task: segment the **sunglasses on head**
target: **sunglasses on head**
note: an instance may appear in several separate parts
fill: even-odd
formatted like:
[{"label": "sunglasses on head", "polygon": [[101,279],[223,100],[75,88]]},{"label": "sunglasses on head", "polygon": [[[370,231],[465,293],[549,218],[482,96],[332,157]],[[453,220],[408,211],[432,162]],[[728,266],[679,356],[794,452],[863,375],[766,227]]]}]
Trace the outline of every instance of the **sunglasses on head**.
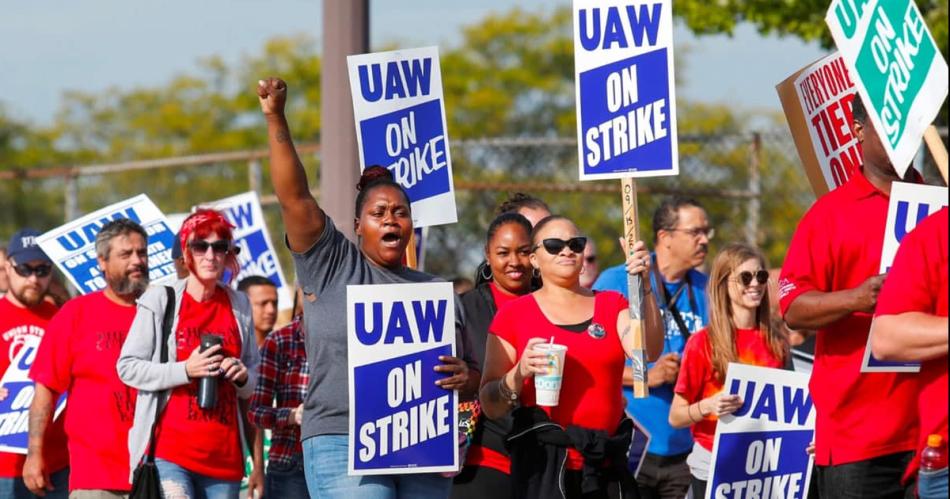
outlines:
[{"label": "sunglasses on head", "polygon": [[544,239],[535,249],[543,246],[548,253],[552,255],[557,255],[563,250],[565,246],[575,253],[582,253],[586,247],[587,239],[586,237],[575,237],[568,240],[563,240],[555,238]]},{"label": "sunglasses on head", "polygon": [[47,264],[43,264],[36,266],[32,266],[25,264],[18,264],[13,266],[14,269],[17,274],[22,277],[28,277],[35,274],[39,278],[47,277],[52,273],[52,266]]},{"label": "sunglasses on head", "polygon": [[201,240],[197,240],[187,243],[193,253],[201,255],[205,254],[210,247],[215,255],[223,255],[233,250],[236,255],[239,251],[239,247],[231,248],[231,242],[227,240],[220,240],[212,242]]},{"label": "sunglasses on head", "polygon": [[754,279],[760,284],[764,284],[768,282],[769,276],[768,271],[764,270],[760,270],[755,272],[747,271],[743,271],[738,273],[739,281],[745,286],[749,286]]}]

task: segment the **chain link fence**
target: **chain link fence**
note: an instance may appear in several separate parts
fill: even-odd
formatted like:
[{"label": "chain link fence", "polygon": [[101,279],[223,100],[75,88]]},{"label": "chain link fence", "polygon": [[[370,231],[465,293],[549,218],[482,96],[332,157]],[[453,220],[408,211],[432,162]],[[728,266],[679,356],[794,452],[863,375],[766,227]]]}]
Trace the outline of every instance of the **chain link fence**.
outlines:
[{"label": "chain link fence", "polygon": [[[514,192],[525,192],[545,200],[554,212],[574,218],[581,230],[596,241],[603,267],[622,260],[617,241],[622,229],[619,181],[578,182],[575,138],[548,137],[544,138],[503,138],[451,141],[459,223],[429,229],[426,241],[426,270],[445,276],[471,276],[483,253],[486,226],[495,215],[498,205]],[[750,241],[762,247],[774,267],[781,264],[789,240],[802,214],[816,200],[787,130],[778,128],[757,133],[702,135],[679,135],[680,176],[638,180],[641,238],[652,241],[651,214],[666,195],[692,196],[705,207],[717,232],[711,251],[730,241]],[[280,241],[282,226],[267,174],[267,151],[258,150],[127,162],[116,164],[0,172],[0,235],[5,240],[17,227],[28,225],[45,230],[101,207],[144,192],[166,213],[186,212],[196,204],[251,190],[259,192],[273,240]],[[319,148],[312,143],[298,146],[313,187],[319,185]],[[927,179],[939,178],[927,155],[923,170]],[[290,271],[290,254],[278,247],[282,264]]]}]

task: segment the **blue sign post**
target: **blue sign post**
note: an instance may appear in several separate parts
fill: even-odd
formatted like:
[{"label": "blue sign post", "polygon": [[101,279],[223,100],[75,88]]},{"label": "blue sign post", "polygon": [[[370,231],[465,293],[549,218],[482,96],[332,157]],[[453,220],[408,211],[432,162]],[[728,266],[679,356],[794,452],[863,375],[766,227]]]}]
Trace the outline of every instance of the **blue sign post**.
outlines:
[{"label": "blue sign post", "polygon": [[580,180],[678,175],[675,91],[673,71],[672,8],[670,0],[574,0],[574,33],[579,165]]},{"label": "blue sign post", "polygon": [[452,472],[458,470],[458,393],[438,387],[435,382],[445,375],[434,371],[440,356],[453,356],[455,351],[455,331],[454,302],[451,283],[437,283],[347,286],[349,389],[349,474],[356,475]]},{"label": "blue sign post", "polygon": [[743,400],[743,406],[733,414],[721,417],[717,425],[713,449],[706,498],[782,497],[792,499],[805,499],[808,495],[813,457],[805,452],[814,438],[815,410],[808,389],[809,375],[783,370],[730,363],[724,389],[731,394],[738,394]]},{"label": "blue sign post", "polygon": [[391,170],[396,182],[406,189],[411,201],[414,227],[422,227],[457,222],[451,161],[445,114],[438,49],[433,47],[358,55],[347,57],[359,149],[361,169],[375,164]]},{"label": "blue sign post", "polygon": [[135,197],[103,208],[43,234],[37,238],[37,243],[82,294],[97,291],[106,288],[106,282],[99,269],[95,248],[95,238],[102,226],[111,221],[121,218],[128,218],[140,224],[148,234],[148,252],[149,276],[152,284],[158,284],[175,278],[175,270],[171,255],[171,249],[174,239],[174,235],[165,216],[144,193]]}]

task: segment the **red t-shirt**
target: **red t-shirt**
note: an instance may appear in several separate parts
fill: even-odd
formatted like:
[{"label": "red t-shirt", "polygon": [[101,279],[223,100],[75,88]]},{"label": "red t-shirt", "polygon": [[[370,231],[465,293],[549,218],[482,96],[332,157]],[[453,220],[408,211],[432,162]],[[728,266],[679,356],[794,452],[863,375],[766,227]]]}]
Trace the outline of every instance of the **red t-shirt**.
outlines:
[{"label": "red t-shirt", "polygon": [[[725,377],[718,379],[713,368],[707,327],[690,336],[684,349],[680,370],[674,391],[683,397],[691,404],[716,394],[723,389]],[[762,332],[757,329],[737,329],[735,339],[738,363],[762,367],[783,368],[784,362],[772,353]],[[713,445],[718,418],[715,414],[708,414],[699,422],[692,425],[691,430],[695,441],[711,452]]]},{"label": "red t-shirt", "polygon": [[[625,356],[616,327],[618,314],[628,308],[627,300],[617,292],[595,292],[595,307],[592,323],[601,325],[607,333],[598,339],[586,332],[573,332],[550,323],[540,308],[533,294],[518,298],[499,310],[490,326],[489,331],[516,348],[516,358],[520,358],[528,341],[533,338],[554,339],[555,343],[567,346],[558,407],[542,407],[553,422],[565,427],[571,425],[608,432],[612,436],[623,416],[621,389]],[[525,379],[519,400],[523,406],[535,406],[534,378]],[[574,449],[569,449],[567,468],[580,470],[583,466],[583,457]]]},{"label": "red t-shirt", "polygon": [[521,297],[521,295],[515,295],[509,294],[503,291],[492,280],[489,285],[496,310],[500,310],[505,305]]},{"label": "red t-shirt", "polygon": [[[817,331],[814,365],[809,387],[816,409],[816,464],[824,466],[851,463],[898,452],[912,450],[916,444],[918,383],[916,374],[898,373],[861,373],[872,316],[867,313],[853,313]],[[888,196],[873,187],[860,170],[843,185],[820,198],[803,217],[791,241],[779,281],[780,304],[784,315],[795,298],[808,291],[832,292],[856,288],[868,278],[878,274],[889,201]]]},{"label": "red t-shirt", "polygon": [[[45,301],[29,309],[17,307],[5,296],[0,299],[0,373],[6,373],[12,362],[24,347],[37,348],[43,337],[47,324],[57,311],[56,306]],[[70,462],[66,448],[66,438],[63,426],[63,417],[53,421],[47,429],[45,436],[44,454],[46,469],[51,473],[66,468]],[[5,478],[21,477],[26,455],[0,451],[0,477]],[[25,428],[29,403],[22,410],[22,420]],[[25,372],[22,378],[15,383],[28,381]],[[10,397],[15,397],[16,393],[11,390]],[[8,388],[14,388],[12,381]]]},{"label": "red t-shirt", "polygon": [[[903,239],[892,267],[880,293],[875,315],[892,315],[916,311],[943,317],[948,317],[948,232],[948,209],[945,207],[923,221]],[[928,434],[940,434],[944,442],[948,442],[948,358],[944,356],[923,363],[920,374],[920,387],[918,406],[920,430],[916,456],[908,468],[907,478],[917,473],[920,451],[925,447]]]},{"label": "red t-shirt", "polygon": [[68,392],[68,403],[64,415],[70,461],[69,490],[85,489],[130,490],[127,434],[133,422],[136,392],[119,380],[115,365],[136,312],[135,306],[126,306],[113,302],[101,291],[75,298],[66,303],[49,324],[30,374],[31,379],[59,393]]},{"label": "red t-shirt", "polygon": [[[195,379],[188,384],[174,388],[157,430],[156,456],[176,464],[192,472],[221,480],[238,481],[244,477],[244,466],[238,419],[237,394],[234,386],[221,378],[218,385],[218,398],[216,407],[206,410],[199,408],[197,398],[199,380]],[[198,303],[187,292],[183,296],[176,335],[178,360],[183,362],[200,343],[200,334],[214,334],[222,337],[222,356],[240,358],[242,345],[239,331],[226,291],[219,287],[211,299]]]}]

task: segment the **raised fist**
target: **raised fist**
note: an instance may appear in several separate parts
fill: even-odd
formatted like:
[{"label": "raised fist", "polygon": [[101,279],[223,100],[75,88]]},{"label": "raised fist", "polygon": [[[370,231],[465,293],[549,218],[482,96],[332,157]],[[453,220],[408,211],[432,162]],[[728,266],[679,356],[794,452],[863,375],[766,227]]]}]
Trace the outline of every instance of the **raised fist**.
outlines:
[{"label": "raised fist", "polygon": [[283,116],[287,93],[287,85],[282,79],[271,77],[258,82],[257,92],[262,111],[265,116]]}]

